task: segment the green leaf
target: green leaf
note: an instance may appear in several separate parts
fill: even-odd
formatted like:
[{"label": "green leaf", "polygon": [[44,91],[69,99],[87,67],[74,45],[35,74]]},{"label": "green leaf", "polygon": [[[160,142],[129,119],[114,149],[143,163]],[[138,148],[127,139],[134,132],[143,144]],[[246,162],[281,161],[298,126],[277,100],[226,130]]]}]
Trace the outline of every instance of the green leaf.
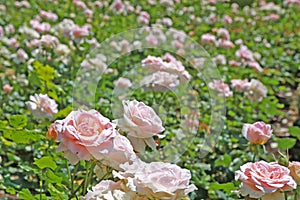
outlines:
[{"label": "green leaf", "polygon": [[3,131],[4,133],[4,137],[13,141],[17,143],[23,143],[23,144],[27,143],[31,141],[36,141],[42,138],[42,137],[39,132],[31,130],[25,130],[27,129],[22,130],[8,129]]},{"label": "green leaf", "polygon": [[62,181],[62,177],[60,177],[54,174],[55,173],[51,170],[47,170],[46,174],[47,180],[49,183],[61,183]]},{"label": "green leaf", "polygon": [[19,193],[19,197],[20,199],[29,200],[35,200],[34,196],[33,196],[29,190],[30,189],[25,188],[27,189],[22,189],[21,193],[20,191]]},{"label": "green leaf", "polygon": [[50,169],[55,170],[57,167],[56,163],[53,160],[50,156],[45,156],[40,159],[35,161],[34,164],[38,166],[38,168],[42,169],[47,168],[52,168]]},{"label": "green leaf", "polygon": [[211,183],[209,187],[210,190],[222,190],[226,192],[227,193],[231,192],[231,191],[236,189],[233,183],[229,182],[231,183],[225,183],[221,184],[216,182],[212,183]]},{"label": "green leaf", "polygon": [[190,109],[187,107],[182,107],[181,110],[181,115],[186,115],[190,113]]},{"label": "green leaf", "polygon": [[215,166],[220,166],[229,167],[232,161],[232,159],[230,155],[226,154],[223,155],[219,157],[219,158],[215,160]]},{"label": "green leaf", "polygon": [[28,119],[27,116],[21,115],[14,115],[9,117],[9,122],[10,126],[14,127],[15,128],[22,128],[26,126],[27,124]]},{"label": "green leaf", "polygon": [[5,129],[8,123],[7,121],[0,121],[0,130]]},{"label": "green leaf", "polygon": [[278,148],[281,149],[289,149],[293,147],[296,143],[296,139],[294,138],[281,138],[277,139],[278,144]]},{"label": "green leaf", "polygon": [[298,138],[299,141],[300,139],[300,128],[298,127],[294,127],[296,126],[292,127],[289,127],[289,133],[293,136]]}]

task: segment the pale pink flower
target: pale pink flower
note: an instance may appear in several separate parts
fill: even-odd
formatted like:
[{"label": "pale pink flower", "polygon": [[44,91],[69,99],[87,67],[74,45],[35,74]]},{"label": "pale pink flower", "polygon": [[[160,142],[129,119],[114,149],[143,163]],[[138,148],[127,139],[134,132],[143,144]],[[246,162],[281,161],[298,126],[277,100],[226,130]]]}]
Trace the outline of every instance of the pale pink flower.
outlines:
[{"label": "pale pink flower", "polygon": [[247,92],[246,91],[246,96],[252,100],[252,101],[257,102],[261,101],[263,98],[267,96],[267,92],[268,92],[267,88],[259,81],[255,79],[252,79],[249,84],[249,88]]},{"label": "pale pink flower", "polygon": [[238,62],[239,61],[234,60],[230,60],[229,63],[230,66],[239,66],[242,64]]},{"label": "pale pink flower", "polygon": [[17,40],[16,38],[12,38],[8,40],[8,44],[11,48],[16,49],[20,46],[20,44]]},{"label": "pale pink flower", "polygon": [[145,38],[148,44],[148,45],[152,46],[156,46],[158,44],[158,40],[157,37],[152,34],[150,34]]},{"label": "pale pink flower", "polygon": [[172,19],[168,18],[163,18],[162,20],[162,24],[167,25],[165,26],[169,26],[168,27],[173,25],[173,23]]},{"label": "pale pink flower", "polygon": [[10,94],[12,92],[13,88],[10,84],[5,84],[3,87],[3,91],[8,94]]},{"label": "pale pink flower", "polygon": [[30,96],[30,101],[28,101],[25,103],[34,116],[41,119],[46,118],[53,119],[54,117],[53,115],[58,112],[57,105],[54,99],[49,98],[47,94],[43,95],[44,94],[35,94],[34,96]]},{"label": "pale pink flower", "polygon": [[40,16],[43,18],[47,19],[54,22],[55,21],[59,18],[58,17],[55,13],[42,10],[40,12]]},{"label": "pale pink flower", "polygon": [[221,29],[218,29],[217,34],[218,36],[225,40],[230,40],[230,35],[227,29],[223,28],[219,28]]},{"label": "pale pink flower", "polygon": [[201,36],[201,40],[204,42],[211,43],[215,43],[216,41],[216,37],[213,35],[206,33],[208,34],[204,34]]},{"label": "pale pink flower", "polygon": [[31,6],[29,2],[27,1],[16,1],[15,4],[16,7],[21,7],[30,8]]},{"label": "pale pink flower", "polygon": [[114,172],[114,176],[126,182],[130,182],[132,185],[130,189],[140,195],[144,195],[151,198],[156,199],[181,199],[191,192],[197,189],[194,185],[189,183],[191,178],[191,174],[189,170],[180,168],[180,167],[174,164],[160,162],[156,162],[146,163],[139,160],[130,165],[126,163],[120,166],[125,171],[121,172]]},{"label": "pale pink flower", "polygon": [[130,143],[126,137],[119,134],[115,129],[115,125],[110,122],[111,121],[95,110],[83,111],[85,110],[79,110],[77,111],[72,111],[64,120],[56,121],[56,123],[61,126],[57,128],[58,132],[58,136],[57,139],[61,142],[57,150],[59,152],[64,152],[64,157],[68,159],[71,164],[75,164],[82,160],[88,160],[95,158],[107,164],[116,169],[119,169],[119,164],[132,161],[137,158]]},{"label": "pale pink flower", "polygon": [[85,9],[85,11],[84,11],[86,15],[88,18],[92,18],[93,16],[93,11],[90,9]]},{"label": "pale pink flower", "polygon": [[234,48],[234,44],[229,40],[219,39],[217,42],[217,46],[224,48]]},{"label": "pale pink flower", "polygon": [[231,82],[231,86],[232,88],[242,92],[243,91],[247,91],[249,88],[250,87],[248,79],[240,80],[242,79],[232,79]]},{"label": "pale pink flower", "polygon": [[227,24],[231,24],[232,22],[232,18],[228,15],[224,15],[224,17],[223,18],[225,23]]},{"label": "pale pink flower", "polygon": [[142,102],[139,102],[135,100],[131,101],[122,101],[124,111],[123,118],[117,120],[118,125],[125,131],[127,132],[127,137],[131,142],[135,150],[139,152],[144,152],[146,145],[154,149],[156,148],[156,144],[153,138],[153,136],[157,135],[165,130],[162,125],[162,121],[152,108],[146,105]]},{"label": "pale pink flower", "polygon": [[232,92],[227,84],[219,80],[215,80],[212,82],[208,83],[208,86],[209,88],[214,90],[221,94],[222,94],[226,97],[231,97],[233,93]]},{"label": "pale pink flower", "polygon": [[121,10],[123,7],[124,6],[122,1],[120,0],[116,0],[115,2],[114,0],[113,7],[117,10]]},{"label": "pale pink flower", "polygon": [[88,36],[89,34],[89,28],[88,26],[78,27],[80,26],[75,26],[72,30],[71,32],[74,37],[77,38],[84,38]]},{"label": "pale pink flower", "polygon": [[219,54],[213,59],[216,64],[219,65],[225,65],[227,61],[226,60],[225,56],[221,54]]},{"label": "pale pink flower", "polygon": [[272,136],[272,130],[270,125],[263,122],[257,122],[253,124],[245,124],[243,125],[242,134],[250,143],[255,144],[259,144],[261,145],[266,143]]},{"label": "pale pink flower", "polygon": [[249,67],[254,69],[259,72],[262,72],[263,70],[259,64],[260,63],[253,61],[249,61],[251,62],[248,62]]},{"label": "pale pink flower", "polygon": [[86,4],[82,1],[78,0],[73,0],[73,4],[80,8],[80,9],[85,10],[87,8]]},{"label": "pale pink flower", "polygon": [[40,41],[42,45],[43,46],[47,48],[53,48],[58,46],[59,44],[59,40],[54,36],[46,34],[47,35],[43,35],[41,39],[40,40]]},{"label": "pale pink flower", "polygon": [[174,1],[172,0],[160,0],[159,4],[160,3],[162,5],[169,7],[173,7],[174,5]]},{"label": "pale pink flower", "polygon": [[28,56],[26,52],[22,49],[18,49],[17,53],[17,57],[20,61],[25,62],[28,58]]},{"label": "pale pink flower", "polygon": [[236,56],[245,61],[254,61],[253,53],[249,50],[247,46],[242,45],[239,50],[236,51]]},{"label": "pale pink flower", "polygon": [[212,12],[209,16],[209,20],[211,24],[212,24],[216,23],[217,19],[215,14],[213,13]]},{"label": "pale pink flower", "polygon": [[151,15],[147,12],[145,11],[143,11],[139,13],[138,19],[138,23],[146,25],[149,24],[150,16]]},{"label": "pale pink flower", "polygon": [[5,26],[5,31],[7,34],[11,34],[15,33],[15,28],[13,24],[8,24],[10,25]]},{"label": "pale pink flower", "polygon": [[141,80],[140,85],[140,86],[144,86],[149,87],[156,91],[172,91],[176,89],[176,88],[180,83],[178,75],[177,75],[162,71],[158,71],[148,76],[146,76]]},{"label": "pale pink flower", "polygon": [[284,3],[284,4],[289,6],[296,5],[300,6],[300,0],[285,0]]},{"label": "pale pink flower", "polygon": [[289,162],[289,166],[288,167],[290,171],[290,175],[293,177],[297,184],[298,185],[300,185],[300,162],[294,161],[293,162]]},{"label": "pale pink flower", "polygon": [[114,85],[118,88],[122,89],[126,89],[132,86],[132,81],[131,83],[130,79],[125,78],[121,77],[120,78],[115,81],[114,80]]},{"label": "pale pink flower", "polygon": [[261,161],[253,163],[247,163],[241,166],[239,170],[235,172],[235,179],[241,181],[242,183],[240,191],[243,196],[249,195],[250,198],[261,198],[264,200],[280,200],[284,199],[283,191],[290,191],[296,189],[297,185],[293,178],[289,175],[290,171],[288,168],[273,162],[272,163],[268,163],[264,161]]}]

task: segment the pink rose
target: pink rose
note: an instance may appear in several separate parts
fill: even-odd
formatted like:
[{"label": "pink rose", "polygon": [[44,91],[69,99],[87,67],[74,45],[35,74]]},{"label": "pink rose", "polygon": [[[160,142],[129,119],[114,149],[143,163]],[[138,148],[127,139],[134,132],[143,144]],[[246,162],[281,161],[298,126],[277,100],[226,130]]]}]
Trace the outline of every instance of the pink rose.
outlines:
[{"label": "pink rose", "polygon": [[146,76],[141,80],[140,85],[141,86],[143,86],[151,88],[156,91],[172,91],[176,89],[176,88],[180,83],[179,78],[177,75],[162,71],[159,71],[152,74],[153,75]]},{"label": "pink rose", "polygon": [[115,81],[114,80],[114,85],[119,88],[122,89],[126,89],[132,86],[132,84],[130,80],[130,79],[125,78],[121,77],[120,78]]},{"label": "pink rose", "polygon": [[280,200],[284,199],[283,191],[289,191],[295,189],[297,185],[293,178],[289,175],[290,171],[288,168],[273,162],[274,163],[268,163],[264,161],[261,161],[253,163],[247,163],[240,167],[241,169],[235,172],[235,179],[242,182],[240,193],[244,196],[249,195],[250,198],[262,198],[262,200]]},{"label": "pink rose", "polygon": [[208,34],[203,34],[201,37],[201,39],[203,42],[210,43],[210,42],[215,43],[216,41],[216,37],[213,35],[206,33]]},{"label": "pink rose", "polygon": [[178,166],[174,164],[159,162],[146,163],[142,161],[137,161],[130,165],[127,163],[120,166],[125,172],[114,172],[114,176],[118,178],[132,183],[132,187],[130,189],[140,195],[144,195],[152,199],[180,199],[184,197],[189,193],[197,189],[192,183],[190,186],[189,182],[191,178],[191,173],[187,169],[183,169]]},{"label": "pink rose", "polygon": [[139,102],[135,100],[131,101],[127,100],[128,101],[123,101],[123,105],[124,111],[123,118],[117,120],[118,124],[124,131],[128,132],[128,138],[131,142],[135,150],[139,152],[144,152],[146,145],[154,149],[156,148],[156,144],[152,136],[157,135],[165,130],[162,125],[162,121],[152,108],[146,105],[142,102]]},{"label": "pink rose", "polygon": [[88,191],[88,192],[84,198],[81,199],[86,200],[132,200],[130,199],[137,200],[148,200],[147,196],[142,196],[137,194],[134,192],[129,190],[128,185],[128,183],[120,182],[122,181],[114,182],[110,180],[102,180],[102,181],[93,187],[92,190]]},{"label": "pink rose", "polygon": [[255,79],[251,79],[251,82],[250,80],[248,91],[246,92],[246,96],[250,99],[255,102],[259,102],[260,101],[265,97],[267,96],[267,92],[268,92],[267,88],[259,81]]},{"label": "pink rose", "polygon": [[232,92],[227,84],[219,80],[214,80],[214,81],[209,83],[208,86],[209,88],[214,90],[220,93],[221,94],[222,94],[226,97],[230,97],[232,96]]},{"label": "pink rose", "polygon": [[248,63],[249,67],[254,69],[259,72],[262,72],[263,71],[263,67],[262,69],[260,65],[258,62],[252,61]]},{"label": "pink rose", "polygon": [[236,51],[236,56],[245,61],[254,61],[253,53],[249,50],[247,46],[242,45],[239,50]]},{"label": "pink rose", "polygon": [[224,28],[220,28],[219,30],[218,28],[217,35],[221,38],[226,40],[230,40],[230,35],[228,30]]},{"label": "pink rose", "polygon": [[34,96],[30,96],[30,101],[28,101],[25,103],[34,116],[38,118],[47,118],[52,119],[54,118],[53,115],[58,112],[57,105],[54,99],[49,98],[47,94],[43,95],[44,94],[35,94]]},{"label": "pink rose", "polygon": [[253,124],[244,124],[242,130],[242,134],[247,140],[253,144],[264,144],[271,138],[272,134],[272,130],[270,125],[263,122],[257,122]]},{"label": "pink rose", "polygon": [[10,94],[12,92],[13,88],[11,85],[7,84],[6,83],[3,87],[3,91],[8,94]]},{"label": "pink rose", "polygon": [[300,184],[300,162],[294,161],[292,162],[290,162],[288,167],[290,171],[290,174],[294,179],[297,183],[299,186]]},{"label": "pink rose", "polygon": [[249,86],[250,86],[248,80],[249,79],[240,80],[242,79],[232,79],[231,82],[231,86],[232,88],[237,90],[238,91],[242,91],[240,92],[248,90]]},{"label": "pink rose", "polygon": [[[75,164],[81,160],[89,160],[93,158],[100,160],[105,160],[103,161],[116,169],[118,169],[119,164],[127,162],[137,158],[129,142],[126,137],[120,135],[115,129],[115,125],[111,123],[109,119],[103,116],[95,110],[83,111],[85,110],[80,110],[76,111],[73,111],[63,120],[57,122],[57,129],[59,133],[57,139],[61,141],[61,142],[57,150],[58,152],[62,151],[71,164]],[[58,128],[59,123],[62,127]]]}]

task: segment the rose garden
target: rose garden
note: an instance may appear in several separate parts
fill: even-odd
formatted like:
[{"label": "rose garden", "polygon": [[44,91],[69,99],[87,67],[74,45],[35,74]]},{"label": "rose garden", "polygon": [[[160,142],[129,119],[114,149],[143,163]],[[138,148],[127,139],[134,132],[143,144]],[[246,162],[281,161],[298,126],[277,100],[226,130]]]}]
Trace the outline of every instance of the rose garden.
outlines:
[{"label": "rose garden", "polygon": [[300,119],[299,109],[300,87],[300,0],[150,0],[143,1],[109,0],[94,1],[82,0],[28,0],[20,1],[0,1],[0,111],[1,115],[0,126],[0,199],[20,199],[145,200],[227,199],[295,200],[300,199]]}]

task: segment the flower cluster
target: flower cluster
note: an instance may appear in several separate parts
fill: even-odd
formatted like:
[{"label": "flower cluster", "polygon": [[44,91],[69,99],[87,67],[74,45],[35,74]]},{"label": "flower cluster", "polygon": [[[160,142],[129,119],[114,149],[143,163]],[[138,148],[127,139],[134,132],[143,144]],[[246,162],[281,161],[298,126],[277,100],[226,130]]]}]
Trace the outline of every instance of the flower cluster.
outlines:
[{"label": "flower cluster", "polygon": [[[117,171],[113,171],[113,176],[119,180],[115,182],[108,180],[103,180],[89,191],[84,199],[146,199],[150,198],[161,199],[177,199],[185,196],[196,189],[195,185],[190,185],[189,182],[191,175],[189,171],[181,168],[174,164],[158,162],[146,163],[140,160],[135,152],[144,152],[147,145],[155,150],[156,144],[152,136],[163,136],[159,134],[165,130],[159,117],[152,108],[146,105],[142,102],[125,100],[123,101],[124,113],[122,118],[114,120],[115,124],[95,110],[91,110],[87,111],[83,110],[73,111],[64,119],[55,121],[50,127],[47,134],[47,138],[53,138],[61,141],[56,152],[63,152],[65,157],[72,164],[76,164],[82,160],[91,161],[107,165]],[[127,133],[127,137],[123,135],[116,129],[118,125],[122,131]]]}]

